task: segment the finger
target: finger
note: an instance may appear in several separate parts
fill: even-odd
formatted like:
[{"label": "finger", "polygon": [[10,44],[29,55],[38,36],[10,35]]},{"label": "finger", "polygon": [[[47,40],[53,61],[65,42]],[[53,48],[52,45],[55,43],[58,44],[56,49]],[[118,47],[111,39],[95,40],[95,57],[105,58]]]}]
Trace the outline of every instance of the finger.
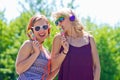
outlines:
[{"label": "finger", "polygon": [[66,40],[65,45],[66,46],[67,46],[68,48],[69,44]]},{"label": "finger", "polygon": [[67,38],[63,37],[65,36],[61,37],[62,40]]},{"label": "finger", "polygon": [[64,37],[62,37],[63,41],[65,39],[66,41],[66,38]]},{"label": "finger", "polygon": [[69,45],[66,43],[68,42],[63,43],[65,44],[65,46]]},{"label": "finger", "polygon": [[62,42],[66,42],[66,39],[62,39]]},{"label": "finger", "polygon": [[33,46],[35,46],[35,41],[32,42]]},{"label": "finger", "polygon": [[62,41],[62,46],[65,42],[67,41]]},{"label": "finger", "polygon": [[33,41],[33,46],[37,46],[36,47],[40,46],[38,41]]},{"label": "finger", "polygon": [[35,45],[38,45],[40,43],[37,41],[35,41]]},{"label": "finger", "polygon": [[36,46],[39,47],[40,46],[39,43],[36,43]]}]

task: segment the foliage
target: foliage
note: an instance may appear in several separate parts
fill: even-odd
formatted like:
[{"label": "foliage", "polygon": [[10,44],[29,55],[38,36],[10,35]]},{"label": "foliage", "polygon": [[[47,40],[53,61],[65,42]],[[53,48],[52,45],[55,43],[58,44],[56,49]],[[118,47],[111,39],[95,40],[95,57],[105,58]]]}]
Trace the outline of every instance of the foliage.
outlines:
[{"label": "foliage", "polygon": [[119,26],[115,28],[113,28],[110,26],[105,24],[98,26],[92,22],[91,22],[89,18],[87,19],[86,19],[85,23],[87,23],[86,26],[87,26],[87,30],[91,31],[93,32],[91,32],[95,39],[98,51],[100,59],[101,67],[101,80],[118,80],[120,79],[119,75],[120,75],[119,71],[120,73],[120,67],[119,69],[120,63],[119,65],[120,59],[120,44],[119,39],[120,41],[120,36],[117,34],[120,34],[119,29],[120,31],[120,27]]},{"label": "foliage", "polygon": [[4,16],[5,9],[2,11],[0,11],[0,20],[5,21],[6,21],[5,17]]},{"label": "foliage", "polygon": [[[26,27],[29,17],[30,16],[26,13],[22,13],[24,14],[21,14],[21,17],[16,19],[15,21],[10,21],[12,22],[8,25],[10,26],[8,26],[3,23],[0,24],[1,27],[2,25],[2,36],[0,38],[1,39],[0,44],[1,45],[0,50],[1,48],[0,53],[0,60],[1,58],[0,63],[0,80],[16,80],[15,64],[16,56],[19,48],[23,41],[24,40],[26,39],[25,31]],[[24,20],[24,24],[23,22]]]}]

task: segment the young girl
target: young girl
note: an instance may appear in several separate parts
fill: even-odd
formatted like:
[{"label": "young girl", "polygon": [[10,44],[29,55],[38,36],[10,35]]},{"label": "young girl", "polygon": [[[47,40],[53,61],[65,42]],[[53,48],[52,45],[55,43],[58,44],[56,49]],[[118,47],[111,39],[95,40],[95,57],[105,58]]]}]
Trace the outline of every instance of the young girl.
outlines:
[{"label": "young girl", "polygon": [[16,71],[19,75],[18,80],[46,80],[49,74],[50,69],[49,68],[49,63],[50,57],[48,52],[44,46],[43,45],[44,40],[47,38],[50,33],[50,25],[47,19],[44,15],[36,15],[31,18],[29,23],[28,24],[27,29],[28,35],[30,38],[30,40],[26,40],[22,45],[19,50],[16,61]]},{"label": "young girl", "polygon": [[[100,80],[100,66],[99,57],[97,51],[95,42],[93,36],[92,36],[84,30],[83,26],[75,15],[73,11],[70,9],[63,9],[54,13],[53,15],[55,18],[56,19],[55,24],[60,27],[63,31],[62,34],[57,34],[54,39],[53,41],[52,54],[52,60],[53,58],[57,60],[56,65],[52,65],[53,68],[57,67],[56,68],[56,70],[59,70],[58,79],[59,80]],[[57,56],[61,54],[64,54],[64,58],[63,56],[62,61],[60,57],[58,60]],[[53,63],[55,63],[54,60]],[[63,40],[64,37],[64,42]],[[62,63],[60,62],[63,61]]]}]

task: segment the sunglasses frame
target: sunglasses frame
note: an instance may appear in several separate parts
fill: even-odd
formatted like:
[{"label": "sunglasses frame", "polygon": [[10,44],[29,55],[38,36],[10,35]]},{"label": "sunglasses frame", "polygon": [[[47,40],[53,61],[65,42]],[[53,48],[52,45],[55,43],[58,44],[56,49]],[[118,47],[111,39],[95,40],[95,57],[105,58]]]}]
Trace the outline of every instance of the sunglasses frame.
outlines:
[{"label": "sunglasses frame", "polygon": [[[48,26],[49,25],[43,25],[41,26],[37,26],[31,27],[35,29],[36,32],[37,31],[42,30],[40,29],[45,30],[49,29],[48,28]],[[39,30],[36,29],[37,27]],[[44,27],[46,27],[47,26],[47,28]],[[38,27],[39,27],[40,28],[38,28]]]},{"label": "sunglasses frame", "polygon": [[64,21],[65,17],[63,16],[59,17],[55,22],[56,26],[58,25],[58,22],[60,22]]}]

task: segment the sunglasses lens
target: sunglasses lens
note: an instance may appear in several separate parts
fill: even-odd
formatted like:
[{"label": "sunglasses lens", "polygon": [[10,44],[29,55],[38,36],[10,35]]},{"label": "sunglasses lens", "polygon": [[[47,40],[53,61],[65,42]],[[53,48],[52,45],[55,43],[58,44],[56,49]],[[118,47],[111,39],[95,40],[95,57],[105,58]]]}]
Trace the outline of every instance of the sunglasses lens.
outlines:
[{"label": "sunglasses lens", "polygon": [[58,21],[55,21],[56,27],[58,25]]},{"label": "sunglasses lens", "polygon": [[44,25],[43,28],[45,30],[49,29],[48,28],[48,25]]},{"label": "sunglasses lens", "polygon": [[44,25],[42,26],[37,26],[35,27],[35,31],[39,31],[40,29],[40,28],[44,30],[47,30],[48,29],[48,25]]},{"label": "sunglasses lens", "polygon": [[64,17],[62,17],[58,18],[55,22],[56,26],[58,25],[58,22],[62,22],[64,19]]},{"label": "sunglasses lens", "polygon": [[64,19],[64,17],[62,17],[58,19],[60,20],[58,21],[62,22]]},{"label": "sunglasses lens", "polygon": [[39,31],[40,29],[39,25],[38,27],[37,25],[35,28],[36,31]]}]

